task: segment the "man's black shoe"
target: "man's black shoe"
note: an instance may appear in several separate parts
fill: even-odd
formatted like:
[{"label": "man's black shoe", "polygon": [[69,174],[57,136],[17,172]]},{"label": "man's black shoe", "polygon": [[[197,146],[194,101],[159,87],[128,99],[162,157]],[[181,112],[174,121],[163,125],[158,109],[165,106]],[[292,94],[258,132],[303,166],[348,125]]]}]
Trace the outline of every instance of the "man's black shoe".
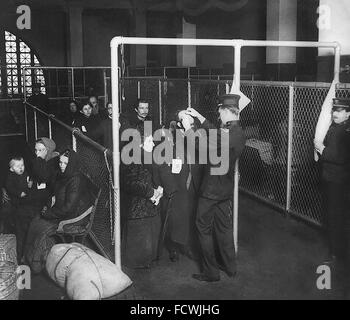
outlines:
[{"label": "man's black shoe", "polygon": [[197,280],[199,281],[212,282],[216,282],[220,280],[220,277],[211,277],[204,274],[193,274],[192,277]]}]

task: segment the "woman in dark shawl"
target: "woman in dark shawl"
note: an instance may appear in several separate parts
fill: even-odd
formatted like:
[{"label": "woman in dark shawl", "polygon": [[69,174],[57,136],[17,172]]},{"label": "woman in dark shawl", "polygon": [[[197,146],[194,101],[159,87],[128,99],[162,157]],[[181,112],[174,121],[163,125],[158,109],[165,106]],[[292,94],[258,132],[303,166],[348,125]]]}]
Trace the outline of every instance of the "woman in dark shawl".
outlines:
[{"label": "woman in dark shawl", "polygon": [[54,185],[54,192],[49,204],[43,207],[40,216],[33,219],[29,229],[25,250],[25,256],[32,269],[32,271],[36,273],[40,272],[46,260],[47,255],[52,247],[55,243],[55,239],[52,237],[55,233],[60,221],[74,218],[82,214],[91,204],[83,177],[79,170],[79,160],[77,155],[73,150],[67,149],[59,156],[59,168]]}]

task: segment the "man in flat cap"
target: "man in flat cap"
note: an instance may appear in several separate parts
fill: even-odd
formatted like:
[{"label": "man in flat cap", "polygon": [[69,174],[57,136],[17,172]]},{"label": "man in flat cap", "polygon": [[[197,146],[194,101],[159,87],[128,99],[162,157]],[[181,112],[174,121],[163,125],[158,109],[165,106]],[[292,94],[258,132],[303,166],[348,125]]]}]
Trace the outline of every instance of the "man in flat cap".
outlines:
[{"label": "man in flat cap", "polygon": [[[227,172],[214,173],[213,169],[217,169],[218,165],[211,162],[211,156],[204,170],[204,174],[200,188],[198,204],[196,216],[196,225],[202,253],[202,273],[194,274],[193,278],[197,280],[211,282],[220,280],[220,275],[219,268],[223,270],[229,277],[234,277],[236,273],[235,251],[233,238],[232,203],[232,199],[234,184],[234,173],[235,161],[240,157],[245,145],[245,137],[242,129],[239,123],[239,95],[229,94],[220,97],[218,106],[219,118],[221,122],[221,128],[217,129],[217,143],[212,143],[209,138],[208,149],[209,153],[220,154],[225,154],[222,148],[227,148],[227,159],[222,159],[227,162]],[[211,124],[197,111],[191,107],[187,109],[188,114],[200,121],[201,125],[208,133],[210,129],[216,128]],[[214,233],[217,241],[218,252],[221,259],[217,262],[214,247]]]},{"label": "man in flat cap", "polygon": [[[333,98],[332,117],[332,123],[328,131],[323,144],[319,143],[315,144],[316,151],[321,155],[322,181],[325,215],[325,224],[327,228],[327,232],[329,244],[329,259],[326,261],[335,266],[335,262],[345,264],[346,270],[350,270],[350,207],[349,209],[350,184],[350,99],[343,99]],[[350,290],[350,277],[347,273],[347,290]]]}]

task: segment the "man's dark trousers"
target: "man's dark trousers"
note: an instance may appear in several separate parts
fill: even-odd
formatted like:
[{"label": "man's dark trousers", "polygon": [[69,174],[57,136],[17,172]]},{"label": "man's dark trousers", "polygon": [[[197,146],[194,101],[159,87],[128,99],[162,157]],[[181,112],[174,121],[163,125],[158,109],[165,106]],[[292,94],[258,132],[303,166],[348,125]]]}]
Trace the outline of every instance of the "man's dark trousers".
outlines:
[{"label": "man's dark trousers", "polygon": [[197,211],[196,224],[203,257],[203,273],[209,277],[215,278],[219,278],[219,268],[214,249],[214,235],[215,235],[223,269],[227,272],[234,274],[236,270],[235,251],[233,238],[232,219],[232,204],[231,200],[213,200],[201,197],[199,199]]}]

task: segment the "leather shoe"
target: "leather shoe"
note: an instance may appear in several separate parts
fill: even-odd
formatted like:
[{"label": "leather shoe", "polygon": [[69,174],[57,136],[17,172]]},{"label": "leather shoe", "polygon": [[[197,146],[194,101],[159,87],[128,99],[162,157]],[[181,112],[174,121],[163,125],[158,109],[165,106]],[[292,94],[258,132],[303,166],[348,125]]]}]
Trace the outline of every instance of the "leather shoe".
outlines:
[{"label": "leather shoe", "polygon": [[201,273],[202,274],[193,274],[192,277],[197,280],[199,281],[212,282],[216,282],[220,280],[220,277],[211,277]]},{"label": "leather shoe", "polygon": [[177,250],[173,249],[171,251],[170,249],[169,256],[169,257],[172,262],[176,262],[179,261],[179,252],[178,254]]}]

